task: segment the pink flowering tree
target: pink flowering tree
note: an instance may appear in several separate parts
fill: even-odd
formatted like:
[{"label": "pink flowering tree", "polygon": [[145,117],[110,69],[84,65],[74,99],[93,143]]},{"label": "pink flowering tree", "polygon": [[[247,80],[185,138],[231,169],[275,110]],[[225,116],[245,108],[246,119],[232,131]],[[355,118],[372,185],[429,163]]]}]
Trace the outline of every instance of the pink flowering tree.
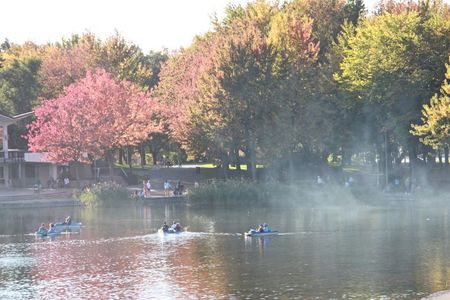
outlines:
[{"label": "pink flowering tree", "polygon": [[28,139],[30,150],[46,153],[47,159],[57,162],[91,162],[108,154],[114,149],[125,146],[136,145],[147,138],[150,133],[160,131],[159,126],[154,117],[159,113],[159,105],[157,101],[127,81],[115,81],[112,75],[103,70],[99,69],[94,73],[88,72],[85,78],[67,87],[59,98],[47,100],[35,109],[36,120],[29,125]]}]

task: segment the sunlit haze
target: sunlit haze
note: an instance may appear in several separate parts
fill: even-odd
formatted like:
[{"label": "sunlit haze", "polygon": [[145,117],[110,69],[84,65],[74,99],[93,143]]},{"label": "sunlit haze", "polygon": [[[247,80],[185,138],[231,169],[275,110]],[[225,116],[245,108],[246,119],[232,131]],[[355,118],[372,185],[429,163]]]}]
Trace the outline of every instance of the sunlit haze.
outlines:
[{"label": "sunlit haze", "polygon": [[[110,1],[74,0],[61,1],[55,0],[14,0],[1,3],[2,16],[0,20],[0,40],[7,38],[12,42],[21,44],[26,41],[32,41],[39,44],[58,41],[63,37],[68,37],[74,33],[81,33],[89,31],[102,38],[109,36],[116,30],[128,40],[138,45],[145,51],[166,49],[174,49],[191,44],[193,37],[209,30],[211,25],[211,17],[216,13],[220,17],[227,4],[246,4],[248,0],[150,0],[146,1],[142,0],[114,0]],[[377,0],[366,0],[367,9],[372,9]]]}]

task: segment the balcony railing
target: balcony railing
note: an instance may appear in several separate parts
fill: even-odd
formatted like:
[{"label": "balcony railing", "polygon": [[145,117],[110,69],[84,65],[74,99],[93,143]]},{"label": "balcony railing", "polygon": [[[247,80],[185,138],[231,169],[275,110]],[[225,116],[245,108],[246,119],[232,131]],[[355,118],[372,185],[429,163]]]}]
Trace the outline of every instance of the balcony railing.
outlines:
[{"label": "balcony railing", "polygon": [[8,163],[23,162],[24,160],[24,155],[25,151],[21,150],[12,149],[8,150],[8,154],[6,158],[5,151],[0,150],[0,163]]}]

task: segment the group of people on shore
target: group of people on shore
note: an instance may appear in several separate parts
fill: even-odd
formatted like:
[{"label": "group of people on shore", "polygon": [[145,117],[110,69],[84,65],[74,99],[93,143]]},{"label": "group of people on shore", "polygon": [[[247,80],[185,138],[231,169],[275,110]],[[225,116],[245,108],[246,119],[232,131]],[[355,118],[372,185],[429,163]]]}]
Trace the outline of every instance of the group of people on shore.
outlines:
[{"label": "group of people on shore", "polygon": [[[181,195],[185,192],[185,188],[181,181],[179,179],[176,183],[174,188],[173,189],[171,183],[167,180],[165,180],[163,185],[164,191],[164,196],[166,197],[171,196],[171,193],[176,196]],[[142,188],[143,189],[134,191],[132,195],[133,198],[150,198],[152,185],[150,181],[150,179],[146,180],[143,180],[142,184]]]},{"label": "group of people on shore", "polygon": [[163,188],[164,186],[164,196],[170,196],[171,190],[173,193],[173,195],[182,195],[184,191],[184,186],[180,180],[177,181],[172,191],[172,186],[168,180],[165,180],[164,183]]}]

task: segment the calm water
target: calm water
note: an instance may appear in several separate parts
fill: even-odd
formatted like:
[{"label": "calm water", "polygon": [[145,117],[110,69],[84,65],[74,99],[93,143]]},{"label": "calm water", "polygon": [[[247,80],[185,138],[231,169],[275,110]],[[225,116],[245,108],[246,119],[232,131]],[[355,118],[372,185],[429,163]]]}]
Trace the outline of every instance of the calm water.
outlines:
[{"label": "calm water", "polygon": [[[449,288],[450,268],[450,210],[446,208],[421,208],[409,205],[380,208],[356,208],[240,209],[195,209],[181,205],[161,205],[103,209],[62,208],[54,209],[13,209],[0,211],[0,299],[276,299],[418,299],[433,292]],[[41,222],[55,222],[70,214],[75,221],[85,224],[80,233],[64,234],[53,239],[38,239],[32,234]],[[244,238],[241,233],[248,228],[264,221],[284,233],[280,236],[261,238]],[[164,220],[179,220],[190,232],[181,235],[161,237],[155,232]]]}]

